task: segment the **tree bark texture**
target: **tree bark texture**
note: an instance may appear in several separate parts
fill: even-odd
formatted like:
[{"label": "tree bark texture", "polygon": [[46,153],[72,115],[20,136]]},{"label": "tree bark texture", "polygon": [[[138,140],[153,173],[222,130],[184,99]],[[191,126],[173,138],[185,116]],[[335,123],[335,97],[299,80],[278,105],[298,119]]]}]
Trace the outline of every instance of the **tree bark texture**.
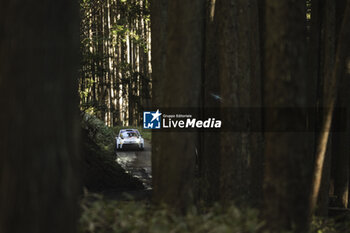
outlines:
[{"label": "tree bark texture", "polygon": [[[195,107],[199,107],[202,69],[201,65],[202,55],[203,26],[204,8],[204,2],[200,0],[181,2],[173,1],[153,1],[152,11],[154,14],[152,18],[152,27],[160,26],[152,33],[152,43],[161,43],[152,45],[153,56],[154,78],[153,88],[154,92],[154,102],[157,108]],[[197,133],[159,132],[154,132],[152,138],[153,142],[152,155],[152,163],[154,198],[157,202],[164,202],[180,209],[186,209],[193,200],[193,187],[196,149],[198,140]],[[165,39],[165,44],[160,41],[161,38]]]},{"label": "tree bark texture", "polygon": [[80,191],[79,172],[79,140],[80,130],[78,112],[78,87],[77,83],[79,59],[79,14],[77,2],[65,0],[61,1],[38,0],[34,1],[0,1],[0,103],[2,108],[0,116],[0,232],[5,233],[50,233],[76,232],[76,223],[78,215],[78,196]]},{"label": "tree bark texture", "polygon": [[[290,229],[294,226],[298,232],[306,231],[308,224],[309,185],[311,180],[310,168],[312,160],[313,148],[312,143],[315,134],[307,132],[296,132],[306,123],[297,119],[304,119],[303,109],[314,105],[313,99],[310,95],[310,80],[307,76],[307,67],[305,9],[305,2],[301,1],[297,2],[290,0],[285,1],[273,0],[266,0],[265,10],[264,63],[264,101],[267,108],[265,115],[265,158],[266,162],[264,184],[265,206],[265,218],[269,227],[272,231],[279,232],[283,229]],[[294,114],[284,114],[283,108],[291,108]],[[277,130],[291,127],[291,131]]]}]

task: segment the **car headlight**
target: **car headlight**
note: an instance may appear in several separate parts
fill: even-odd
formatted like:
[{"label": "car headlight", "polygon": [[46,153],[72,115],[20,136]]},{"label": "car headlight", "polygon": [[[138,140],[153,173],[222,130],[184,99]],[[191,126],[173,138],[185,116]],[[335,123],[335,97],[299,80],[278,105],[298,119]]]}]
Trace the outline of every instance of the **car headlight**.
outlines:
[{"label": "car headlight", "polygon": [[122,139],[120,139],[120,144],[123,144],[124,142],[124,140]]},{"label": "car headlight", "polygon": [[138,137],[136,140],[137,143],[140,143],[140,139]]}]

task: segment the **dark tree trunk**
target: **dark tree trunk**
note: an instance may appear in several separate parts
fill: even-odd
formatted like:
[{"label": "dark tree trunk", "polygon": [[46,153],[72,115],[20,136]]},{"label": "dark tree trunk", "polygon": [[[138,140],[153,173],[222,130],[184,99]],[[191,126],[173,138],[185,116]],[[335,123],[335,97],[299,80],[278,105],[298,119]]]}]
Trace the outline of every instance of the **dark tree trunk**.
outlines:
[{"label": "dark tree trunk", "polygon": [[[201,104],[203,108],[201,115],[203,116],[207,113],[207,109],[212,108],[220,108],[220,84],[217,77],[218,71],[217,63],[218,53],[216,36],[217,32],[216,17],[216,0],[209,0],[207,3],[205,23],[205,45],[204,64],[202,101]],[[199,199],[211,203],[215,202],[219,200],[220,174],[219,175],[220,167],[220,160],[217,155],[218,151],[220,148],[220,137],[218,137],[218,133],[208,132],[200,133],[200,160],[199,164],[200,176],[200,180],[198,196]]]},{"label": "dark tree trunk", "polygon": [[[316,25],[312,33],[320,39],[313,37],[314,39],[310,41],[310,45],[314,43],[313,40],[316,40],[318,45],[318,50],[314,53],[310,53],[310,58],[317,55],[319,68],[315,67],[313,68],[319,70],[317,89],[317,103],[318,111],[317,113],[322,115],[324,110],[323,108],[327,108],[324,98],[330,84],[332,75],[332,71],[334,67],[335,51],[335,3],[331,0],[320,1],[315,7],[312,3],[312,8],[311,19],[313,23],[311,26]],[[316,214],[320,216],[327,216],[328,214],[329,195],[330,183],[331,155],[331,149],[332,141],[330,135],[325,146],[324,144],[325,149],[324,162],[320,179],[319,195],[318,196]],[[322,126],[322,120],[316,123],[319,130]],[[318,137],[322,136],[322,132],[317,132]],[[316,17],[314,17],[314,12],[316,12]],[[316,199],[312,201],[316,203]]]},{"label": "dark tree trunk", "polygon": [[2,109],[0,116],[0,207],[0,233],[48,233],[76,232],[76,223],[78,215],[78,196],[80,189],[80,183],[78,178],[80,161],[78,148],[80,131],[78,113],[78,88],[77,83],[79,58],[79,19],[78,2],[66,0],[60,1],[41,0],[37,1],[14,1],[0,1],[0,101]]},{"label": "dark tree trunk", "polygon": [[[347,65],[350,59],[349,52],[350,54],[350,47],[348,43],[350,39],[350,34],[349,30],[350,24],[350,8],[350,3],[348,0],[345,8],[346,1],[337,1],[337,16],[336,25],[338,37],[338,50],[341,50],[342,55],[338,53],[339,70],[338,77],[340,84],[337,99],[337,106],[341,108],[349,109],[350,105],[350,96],[348,92],[350,87],[349,72]],[[349,175],[350,137],[349,127],[343,132],[335,132],[335,145],[333,145],[334,170],[334,194],[336,197],[336,205],[340,207],[346,208],[348,207],[349,187]],[[340,124],[345,123],[348,125],[350,124],[350,114],[342,114],[340,115],[336,112],[334,116],[334,124]],[[343,128],[345,125],[337,125]]]},{"label": "dark tree trunk", "polygon": [[[234,114],[240,107],[242,111],[252,110],[257,112],[254,119],[241,118],[237,120],[244,122],[250,129],[254,121],[253,129],[257,129],[261,123],[261,115],[257,110],[262,106],[260,88],[261,81],[260,64],[258,5],[256,0],[242,1],[218,0],[210,5],[207,13],[206,40],[206,53],[204,87],[204,111],[211,107],[221,107],[221,119],[225,122],[232,122]],[[203,193],[205,199],[212,200],[218,199],[225,200],[234,200],[252,203],[261,199],[262,180],[258,180],[262,177],[262,137],[261,130],[255,133],[249,131],[243,132],[224,132],[219,134],[207,133],[203,135],[203,153],[201,163],[203,186]],[[220,156],[214,156],[219,152]]]},{"label": "dark tree trunk", "polygon": [[[248,132],[250,128],[255,130],[260,126],[261,120],[258,110],[261,106],[260,84],[261,80],[260,70],[259,27],[257,1],[253,0],[231,1],[222,1],[218,0],[216,4],[216,10],[218,29],[218,76],[220,85],[221,107],[222,108],[221,115],[223,121],[226,122],[237,120],[246,126],[248,131],[244,132],[223,132],[220,136],[221,140],[220,145],[221,164],[220,171],[220,194],[222,200],[233,200],[242,201],[247,203],[255,201],[261,193],[261,183],[259,180],[263,175],[258,173],[262,171],[262,155],[261,132]],[[245,114],[239,119],[227,118],[234,116],[234,112],[240,108],[244,111],[253,111],[257,114],[252,114],[251,118],[247,118]],[[257,176],[253,178],[255,171]],[[245,179],[247,182],[240,182]],[[245,30],[248,26],[249,30]],[[233,20],[226,20],[229,18]]]},{"label": "dark tree trunk", "polygon": [[[152,14],[152,29],[164,23],[162,22],[163,16],[167,15],[166,34],[163,30],[164,26],[155,30],[152,34],[153,67],[159,67],[153,70],[154,78],[153,84],[156,107],[165,107],[169,108],[182,107],[199,107],[201,80],[202,41],[203,37],[202,33],[203,29],[204,3],[200,0],[193,0],[184,2],[172,1],[168,1],[168,11],[164,15],[166,4],[162,1],[153,1]],[[157,132],[153,134],[152,162],[153,176],[154,200],[164,202],[181,209],[185,209],[192,202],[193,196],[193,186],[195,163],[195,153],[197,145],[197,133],[185,133],[171,132],[167,133]],[[166,44],[161,43],[157,44],[161,39],[165,39]],[[162,59],[166,50],[165,63]]]},{"label": "dark tree trunk", "polygon": [[[151,3],[151,25],[152,37],[151,41],[152,53],[152,96],[152,104],[154,108],[159,108],[161,103],[162,93],[162,87],[164,84],[165,80],[163,75],[165,72],[166,56],[167,34],[168,4],[168,0],[152,0]],[[161,182],[161,175],[162,177],[160,166],[161,166],[161,162],[159,158],[154,155],[161,153],[160,152],[158,146],[161,140],[159,134],[152,133],[152,177],[153,189],[156,190],[157,188],[157,184]]]},{"label": "dark tree trunk", "polygon": [[[269,228],[277,232],[295,227],[298,233],[305,231],[308,227],[308,216],[309,186],[311,178],[310,169],[313,151],[312,141],[314,137],[314,133],[302,132],[293,132],[282,130],[286,127],[294,129],[304,127],[303,114],[305,107],[314,106],[313,100],[310,96],[310,80],[306,71],[307,69],[305,9],[305,1],[296,2],[291,0],[282,1],[278,0],[267,0],[265,7],[265,27],[266,31],[264,39],[265,43],[264,50],[264,99],[265,105],[270,108],[265,112],[265,142],[265,159],[266,159],[264,192],[265,196],[265,217]],[[281,108],[290,107],[294,114],[286,114]],[[279,131],[270,131],[274,129]]]},{"label": "dark tree trunk", "polygon": [[[334,121],[335,127],[340,128],[345,128],[345,131],[333,133],[333,137],[334,141],[332,146],[333,164],[334,186],[334,194],[336,197],[336,206],[344,208],[348,208],[349,186],[349,169],[350,141],[350,133],[347,127],[350,123],[350,118],[349,114],[342,114],[337,111],[334,114]],[[339,92],[337,102],[337,106],[342,109],[349,109],[349,105],[350,101],[348,91],[350,87],[350,83],[344,71],[342,75],[341,84],[339,88]]]},{"label": "dark tree trunk", "polygon": [[[337,207],[347,208],[348,204],[349,180],[349,159],[350,145],[349,141],[350,141],[349,133],[347,132],[335,132],[333,138],[334,140],[332,146],[333,150],[332,153],[333,157],[334,175],[334,194],[336,197],[336,203],[335,203]],[[337,116],[335,113],[334,120],[336,124],[338,121],[345,122],[344,119],[340,119],[341,116]],[[340,125],[336,126],[341,127],[345,127]],[[339,95],[339,100],[342,99]]]},{"label": "dark tree trunk", "polygon": [[[339,11],[339,2],[344,3],[340,0],[337,4],[337,11],[336,29],[338,37],[337,49],[334,66],[331,75],[325,79],[325,87],[327,87],[324,92],[323,104],[326,108],[324,109],[320,137],[316,151],[315,168],[312,183],[312,189],[310,207],[311,205],[311,213],[313,212],[318,195],[324,159],[330,127],[333,122],[333,126],[339,126],[341,118],[345,116],[345,120],[342,122],[349,122],[347,114],[339,114],[338,109],[335,113],[335,120],[333,121],[333,110],[336,104],[336,100],[338,96],[337,106],[344,108],[346,108],[348,104],[348,96],[345,91],[348,85],[348,81],[346,77],[348,72],[346,67],[349,57],[350,47],[347,42],[350,40],[350,31],[347,29],[350,28],[350,2],[348,1],[345,8],[344,17]],[[348,190],[349,160],[349,155],[347,154],[349,150],[347,141],[349,136],[346,128],[345,132],[338,133],[333,134],[332,153],[333,158],[332,165],[334,177],[334,190],[343,206],[347,205]],[[343,160],[347,165],[341,164]],[[341,16],[342,20],[337,19]],[[340,125],[341,129],[344,126]]]}]

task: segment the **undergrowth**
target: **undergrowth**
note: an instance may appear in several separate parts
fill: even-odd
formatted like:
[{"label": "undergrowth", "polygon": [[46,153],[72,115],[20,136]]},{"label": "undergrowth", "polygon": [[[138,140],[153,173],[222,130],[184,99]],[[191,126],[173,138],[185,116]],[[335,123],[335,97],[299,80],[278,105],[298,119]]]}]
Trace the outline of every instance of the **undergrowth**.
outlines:
[{"label": "undergrowth", "polygon": [[112,152],[114,150],[115,144],[115,139],[116,135],[113,130],[113,129],[105,125],[105,123],[101,120],[94,116],[87,113],[82,114],[82,127],[87,130],[88,130],[89,134],[88,136],[102,149],[108,152]]},{"label": "undergrowth", "polygon": [[171,233],[223,233],[230,232],[252,233],[257,232],[263,227],[263,223],[258,218],[258,211],[251,209],[241,210],[233,205],[224,209],[221,205],[216,205],[209,209],[199,212],[195,207],[185,215],[178,215],[166,207],[154,207],[147,202],[123,201],[113,201],[104,199],[99,194],[84,198],[81,204],[83,212],[80,221],[79,232],[82,233]]},{"label": "undergrowth", "polygon": [[[259,220],[259,212],[254,209],[241,209],[232,204],[224,206],[217,204],[209,208],[205,208],[200,210],[194,207],[185,215],[181,215],[177,214],[165,206],[157,207],[146,201],[123,201],[109,200],[100,195],[94,194],[87,194],[81,202],[82,213],[79,224],[79,233],[268,233],[264,227],[264,222]],[[333,219],[314,218],[310,228],[310,233],[346,233],[350,231],[349,225],[350,221],[341,222],[337,222]]]}]

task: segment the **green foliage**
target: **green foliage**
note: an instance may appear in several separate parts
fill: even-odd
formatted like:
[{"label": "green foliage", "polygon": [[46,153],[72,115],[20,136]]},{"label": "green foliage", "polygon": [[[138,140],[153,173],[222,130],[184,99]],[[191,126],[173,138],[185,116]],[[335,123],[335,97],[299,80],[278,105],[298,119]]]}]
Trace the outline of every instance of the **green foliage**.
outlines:
[{"label": "green foliage", "polygon": [[346,233],[350,232],[350,220],[349,216],[345,214],[345,215],[339,214],[341,215],[331,218],[325,218],[315,217],[312,221],[310,232],[313,233]]},{"label": "green foliage", "polygon": [[[257,210],[248,208],[244,209],[239,209],[234,204],[224,205],[216,204],[209,208],[204,208],[198,209],[194,207],[185,215],[177,214],[166,206],[156,207],[145,201],[134,201],[130,199],[126,201],[107,200],[101,195],[86,193],[81,202],[82,214],[79,223],[79,232],[82,233],[165,233],[231,233],[237,232],[244,233],[268,233],[263,222],[259,220],[259,213]],[[343,233],[348,232],[350,220],[338,222],[332,219],[314,218],[309,233]]]},{"label": "green foliage", "polygon": [[177,214],[166,207],[155,207],[146,202],[124,201],[111,201],[105,200],[102,196],[94,195],[89,195],[82,200],[81,204],[83,212],[80,221],[79,228],[79,232],[84,233],[125,233],[129,232],[138,233],[166,233],[170,232],[175,233],[198,233],[211,232],[215,233],[234,232],[250,233],[257,232],[262,229],[263,224],[258,218],[258,211],[251,209],[241,210],[233,205],[225,208],[223,206],[217,205],[200,213],[195,207],[185,215],[181,215]]},{"label": "green foliage", "polygon": [[336,226],[335,222],[331,219],[315,218],[314,218],[312,222],[310,232],[315,233],[337,233]]},{"label": "green foliage", "polygon": [[79,90],[80,99],[84,99],[87,98],[90,93],[90,90],[95,82],[93,79],[94,78],[88,77],[84,77],[84,88]]},{"label": "green foliage", "polygon": [[115,139],[116,135],[113,130],[109,127],[105,125],[105,123],[96,117],[87,113],[83,113],[82,118],[82,126],[83,128],[88,130],[89,132],[89,137],[101,148],[109,152],[113,152],[115,145]]}]

